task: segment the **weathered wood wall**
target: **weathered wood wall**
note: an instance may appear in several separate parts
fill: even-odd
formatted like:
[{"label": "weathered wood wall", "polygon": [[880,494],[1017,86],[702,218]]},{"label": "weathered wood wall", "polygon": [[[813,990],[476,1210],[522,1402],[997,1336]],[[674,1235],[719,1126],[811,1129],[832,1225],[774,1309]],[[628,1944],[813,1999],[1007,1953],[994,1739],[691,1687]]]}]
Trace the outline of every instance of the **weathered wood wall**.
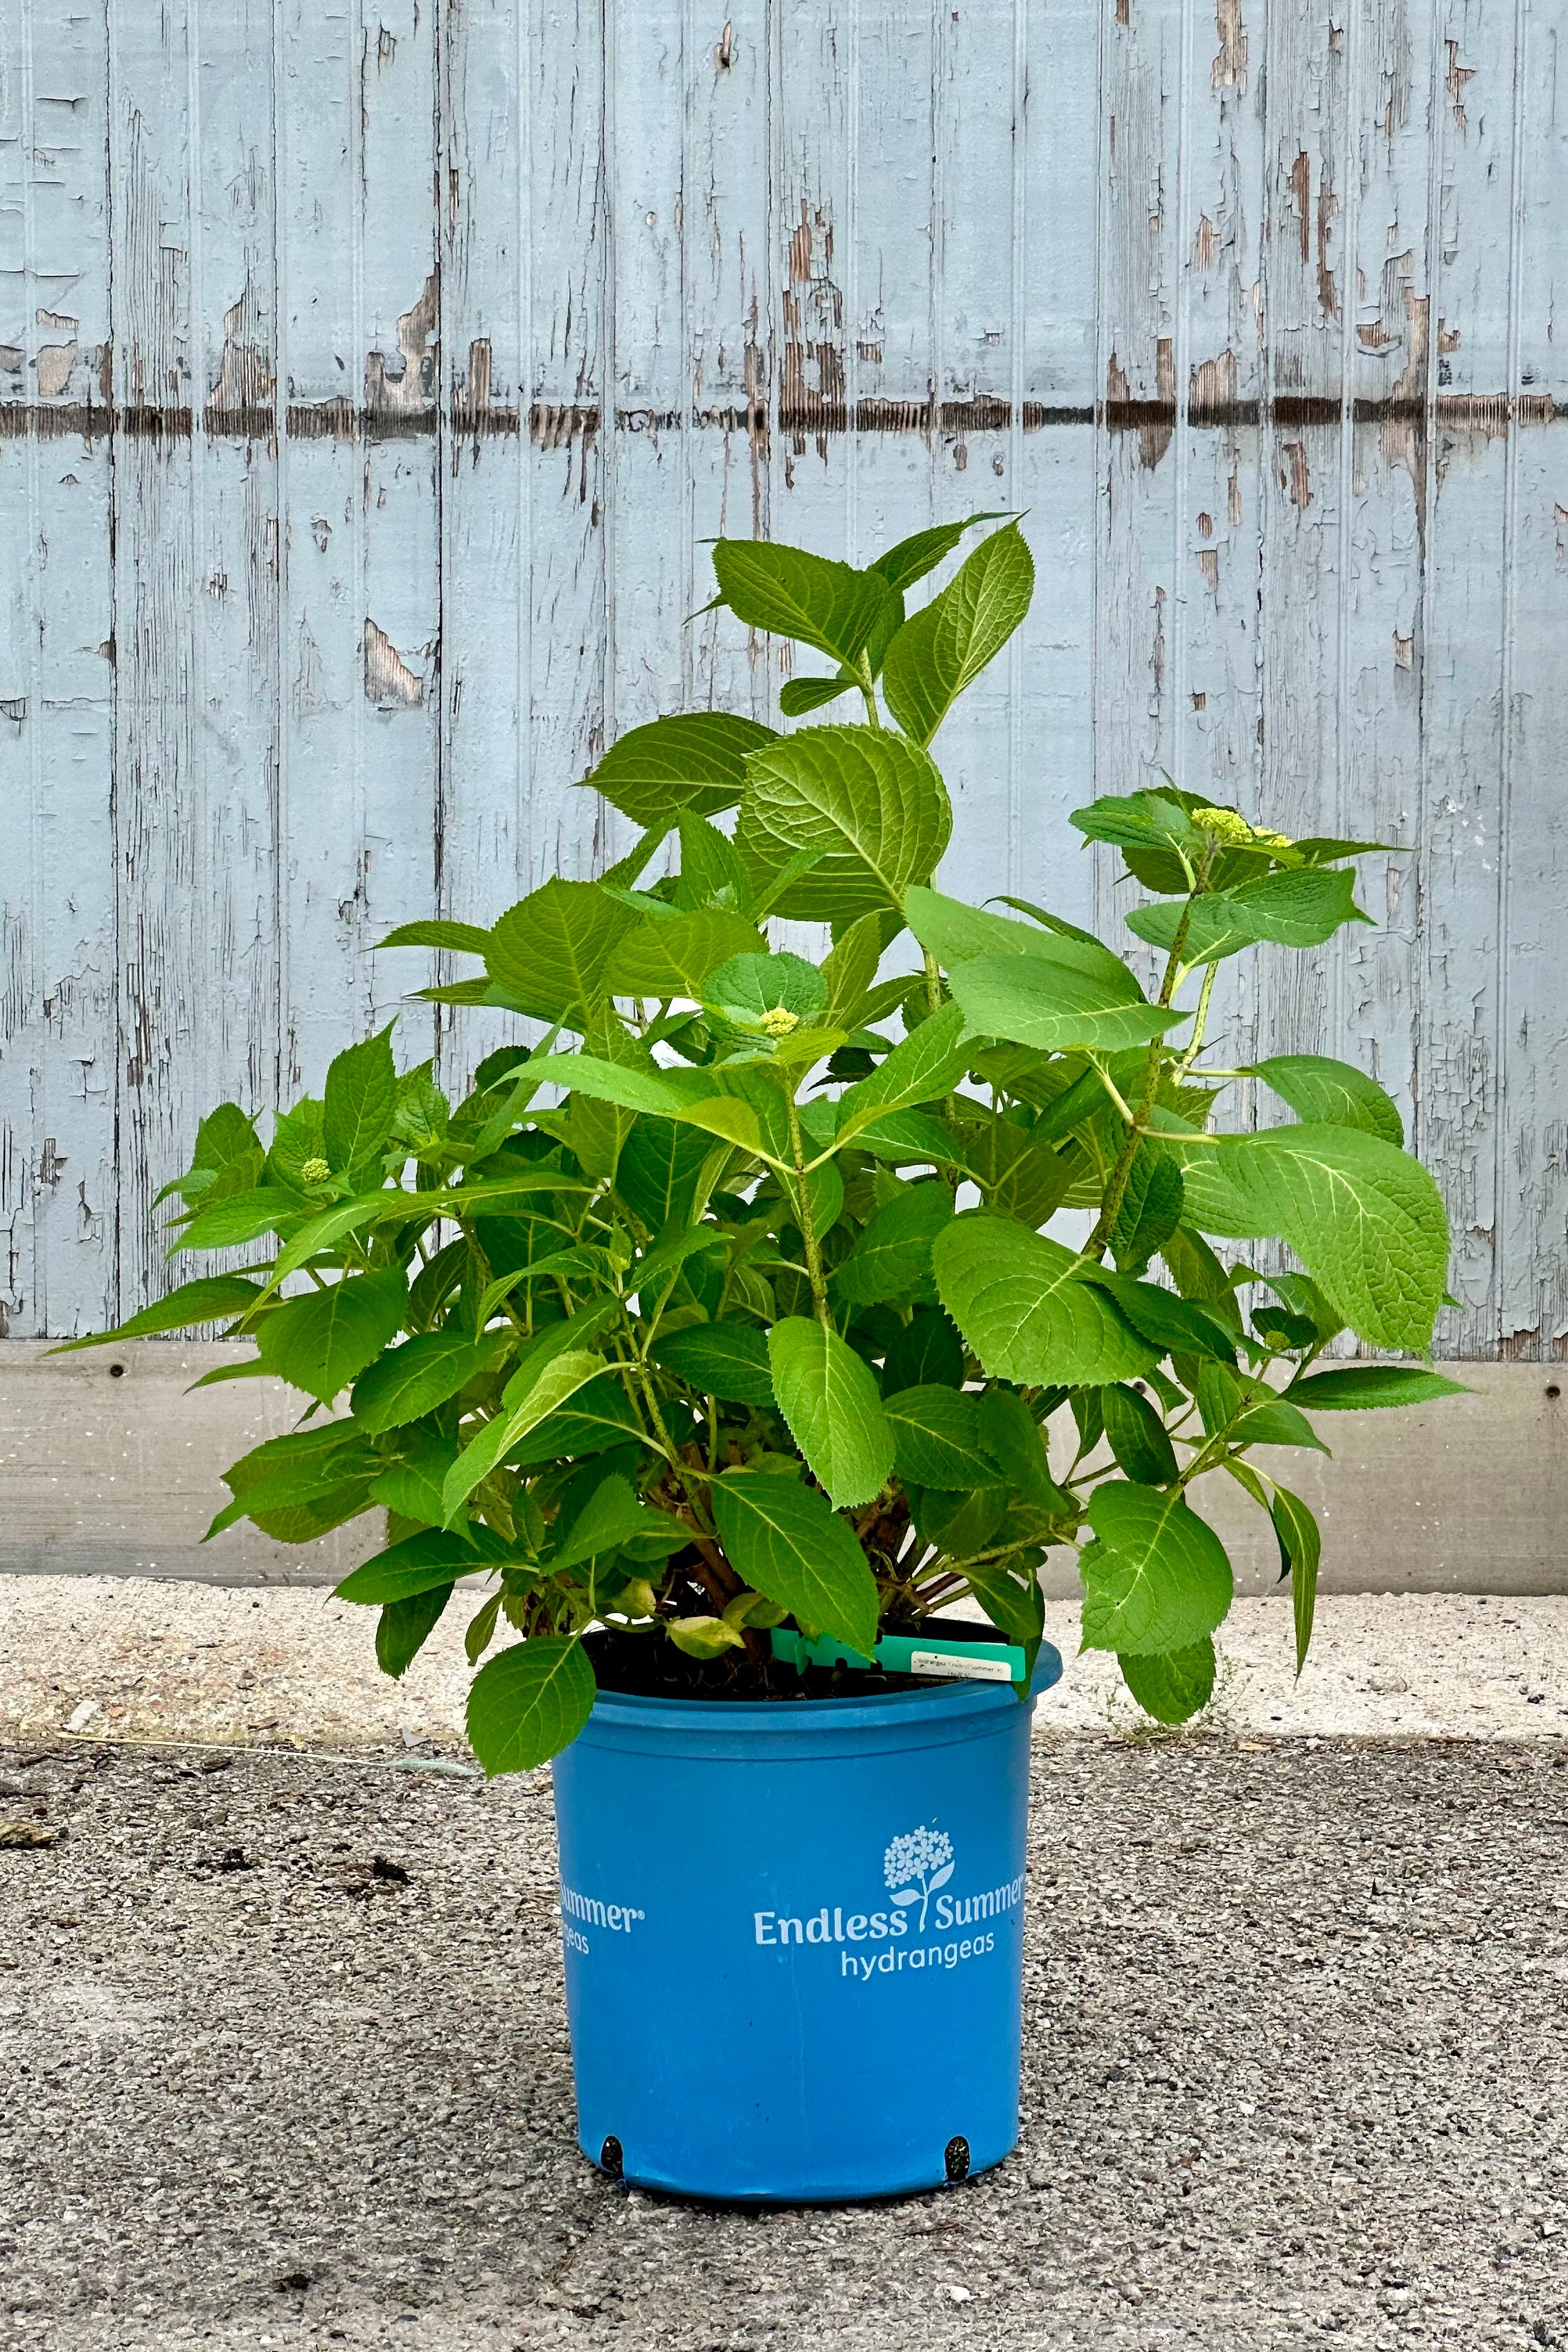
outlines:
[{"label": "weathered wood wall", "polygon": [[[1555,755],[1568,730],[1568,444],[1556,281],[1568,268],[1562,0],[0,0],[0,816],[6,949],[0,985],[0,1288],[11,1333],[73,1333],[132,1308],[162,1277],[153,1202],[211,1101],[288,1094],[424,977],[420,958],[367,952],[387,925],[437,908],[482,920],[552,870],[588,873],[615,848],[614,825],[572,782],[607,738],[663,709],[713,700],[770,713],[782,656],[705,617],[705,537],[755,530],[861,558],[931,517],[1021,507],[1042,581],[1030,625],[938,742],[961,814],[954,884],[1047,894],[1064,912],[1110,911],[1110,880],[1071,847],[1063,811],[1159,768],[1291,830],[1368,833],[1408,845],[1367,869],[1379,929],[1310,961],[1238,971],[1228,1007],[1243,1051],[1292,1043],[1363,1056],[1401,1098],[1447,1193],[1458,1239],[1449,1352],[1551,1358],[1568,1352],[1568,995],[1563,974],[1568,840]],[[471,1047],[450,1027],[434,1040],[448,1067]]]}]

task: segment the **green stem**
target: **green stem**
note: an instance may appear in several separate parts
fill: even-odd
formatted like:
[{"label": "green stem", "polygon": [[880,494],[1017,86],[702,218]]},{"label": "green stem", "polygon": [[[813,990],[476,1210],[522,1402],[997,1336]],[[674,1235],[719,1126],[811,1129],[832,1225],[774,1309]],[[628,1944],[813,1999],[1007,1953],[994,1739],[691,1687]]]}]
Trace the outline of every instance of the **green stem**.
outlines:
[{"label": "green stem", "polygon": [[829,1307],[806,1171],[805,1142],[796,1101],[792,1094],[787,1098],[787,1111],[795,1180],[796,1200],[809,1280],[817,1318],[828,1332],[835,1328]]},{"label": "green stem", "polygon": [[1174,1083],[1179,1086],[1184,1079],[1202,1047],[1218,968],[1217,962],[1211,962],[1205,971],[1194,1015],[1191,1040],[1174,1072]]},{"label": "green stem", "polygon": [[[1156,1099],[1164,1053],[1160,1037],[1150,1044],[1142,1094],[1134,1118],[1124,1137],[1103,1195],[1100,1214],[1083,1253],[1084,1256],[1102,1259],[1124,1200],[1136,1150]],[[1205,856],[1184,910],[1169,954],[1157,1005],[1162,1011],[1170,1007],[1183,971],[1182,960],[1196,898],[1206,886],[1210,857]]]},{"label": "green stem", "polygon": [[868,726],[879,731],[885,731],[879,714],[868,656],[863,651],[857,662],[857,676],[866,706]]}]

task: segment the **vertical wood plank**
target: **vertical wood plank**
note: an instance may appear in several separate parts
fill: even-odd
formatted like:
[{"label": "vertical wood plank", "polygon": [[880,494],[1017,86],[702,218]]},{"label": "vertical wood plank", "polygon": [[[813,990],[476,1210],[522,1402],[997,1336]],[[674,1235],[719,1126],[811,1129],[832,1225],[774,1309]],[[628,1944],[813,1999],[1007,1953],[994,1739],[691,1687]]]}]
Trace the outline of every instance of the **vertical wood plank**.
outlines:
[{"label": "vertical wood plank", "polygon": [[[1095,785],[1098,793],[1127,792],[1143,787],[1179,764],[1172,677],[1173,569],[1178,533],[1177,469],[1170,456],[1177,396],[1174,335],[1180,268],[1178,177],[1185,0],[1158,0],[1152,6],[1108,10],[1102,21],[1100,184],[1098,197],[1097,424],[1100,509],[1094,596]],[[1120,860],[1094,851],[1096,924],[1114,934],[1132,894],[1114,878]]]},{"label": "vertical wood plank", "polygon": [[608,836],[601,810],[574,786],[604,748],[607,676],[613,668],[613,613],[606,604],[605,470],[613,431],[613,394],[606,376],[605,59],[598,0],[554,0],[539,10],[525,104],[531,117],[528,204],[531,331],[527,379],[531,409],[529,485],[530,673],[526,723],[531,752],[527,808],[527,870],[531,887],[554,872],[584,877],[603,866]]},{"label": "vertical wood plank", "polygon": [[1421,688],[1426,778],[1423,994],[1417,1144],[1442,1181],[1455,1230],[1454,1292],[1461,1306],[1444,1319],[1447,1345],[1492,1354],[1501,1342],[1530,1353],[1534,1330],[1504,1331],[1504,1213],[1516,1177],[1510,1166],[1504,1075],[1509,1048],[1508,815],[1514,729],[1509,705],[1513,446],[1506,422],[1514,359],[1516,10],[1510,0],[1462,0],[1440,12],[1431,102],[1434,185],[1442,194],[1431,240],[1431,299],[1441,331],[1420,355],[1435,393],[1447,368],[1429,458]]},{"label": "vertical wood plank", "polygon": [[1560,413],[1568,384],[1568,362],[1557,327],[1564,278],[1563,216],[1568,126],[1559,73],[1563,30],[1550,10],[1526,8],[1518,20],[1513,190],[1511,415],[1510,442],[1508,663],[1504,691],[1507,892],[1506,1148],[1513,1182],[1503,1196],[1501,1332],[1532,1334],[1526,1347],[1542,1360],[1562,1360],[1568,1352],[1568,1005],[1563,983],[1560,911],[1568,895],[1568,841],[1562,820],[1561,753],[1568,721],[1563,651],[1568,595],[1568,433]]},{"label": "vertical wood plank", "polygon": [[11,814],[0,900],[5,933],[0,1031],[0,1336],[70,1335],[97,1327],[114,1310],[115,873],[112,824],[113,627],[109,555],[110,460],[102,418],[101,368],[109,334],[104,27],[100,19],[59,16],[19,0],[5,0],[0,17],[0,398],[41,411],[35,431],[0,445],[0,801]]},{"label": "vertical wood plank", "polygon": [[1094,862],[1067,822],[1068,811],[1089,802],[1095,790],[1094,583],[1100,511],[1098,444],[1093,421],[1100,381],[1096,344],[1098,274],[1095,238],[1102,127],[1100,111],[1073,94],[1099,87],[1102,11],[1089,0],[1067,7],[1029,0],[1021,44],[1026,104],[1014,201],[1018,214],[1015,274],[1020,303],[1011,384],[1013,489],[1037,567],[1035,600],[1019,645],[1012,749],[1021,823],[1016,888],[1081,923],[1094,916]]},{"label": "vertical wood plank", "polygon": [[[529,426],[530,220],[528,58],[537,36],[531,0],[480,0],[480,5],[445,10],[442,94],[442,307],[440,489],[441,729],[438,908],[442,914],[486,927],[528,887],[527,811],[530,790],[528,519],[535,461]],[[451,1007],[442,1013],[438,1044],[442,1084],[458,1091],[498,1033],[494,1015]],[[412,988],[432,969],[452,977],[451,961],[393,950],[383,964]]]},{"label": "vertical wood plank", "polygon": [[[737,0],[710,47],[692,38],[687,51],[683,224],[687,352],[690,376],[689,484],[692,576],[689,612],[696,614],[712,593],[712,575],[703,541],[721,536],[771,536],[771,446],[778,426],[773,412],[775,312],[772,208],[771,70],[768,0]],[[694,619],[683,636],[691,703],[745,711],[771,724],[778,715],[763,642],[735,629],[727,614],[714,613]],[[689,8],[686,24],[704,21]]]},{"label": "vertical wood plank", "polygon": [[[1024,223],[1016,218],[1029,143],[1028,11],[1019,2],[986,11],[940,11],[936,57],[940,268],[933,299],[937,415],[931,462],[931,519],[953,520],[967,513],[1021,508],[1022,435],[1013,430],[1013,403],[1022,389]],[[954,837],[942,867],[943,885],[965,898],[1023,887],[1025,860],[1023,748],[1012,722],[1024,649],[1016,637],[946,719],[935,746],[953,803]]]}]

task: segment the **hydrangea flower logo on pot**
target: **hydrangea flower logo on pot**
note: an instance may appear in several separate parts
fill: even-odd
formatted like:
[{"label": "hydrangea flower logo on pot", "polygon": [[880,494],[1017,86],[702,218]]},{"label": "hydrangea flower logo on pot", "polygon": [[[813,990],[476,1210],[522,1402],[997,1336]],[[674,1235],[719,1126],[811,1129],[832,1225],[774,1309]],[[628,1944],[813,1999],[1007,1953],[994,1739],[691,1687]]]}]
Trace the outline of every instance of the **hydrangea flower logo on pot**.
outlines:
[{"label": "hydrangea flower logo on pot", "polygon": [[919,1900],[921,1908],[916,1932],[924,1931],[929,1897],[951,1880],[955,1865],[951,1840],[944,1832],[922,1827],[894,1838],[887,1849],[884,1859],[884,1878],[897,1906],[907,1908]]}]

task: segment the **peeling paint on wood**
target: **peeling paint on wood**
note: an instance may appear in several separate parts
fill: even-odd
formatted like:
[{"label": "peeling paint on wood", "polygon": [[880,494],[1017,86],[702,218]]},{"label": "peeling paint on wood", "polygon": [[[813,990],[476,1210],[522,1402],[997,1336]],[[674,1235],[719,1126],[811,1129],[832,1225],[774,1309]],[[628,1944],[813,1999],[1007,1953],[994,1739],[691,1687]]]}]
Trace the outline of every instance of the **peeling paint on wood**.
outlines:
[{"label": "peeling paint on wood", "polygon": [[[1289,1045],[1353,1053],[1394,1090],[1447,1192],[1458,1235],[1451,1350],[1568,1356],[1568,1027],[1558,939],[1568,859],[1555,774],[1568,718],[1561,49],[1567,0],[998,0],[915,15],[888,0],[740,0],[708,16],[675,0],[435,0],[321,13],[296,0],[111,0],[95,17],[0,0],[0,794],[28,824],[0,882],[0,1303],[9,1332],[69,1332],[131,1307],[165,1278],[152,1205],[207,1101],[317,1083],[333,1044],[390,1018],[428,960],[368,952],[390,924],[436,908],[479,921],[552,870],[590,873],[623,846],[619,822],[573,784],[616,731],[680,703],[773,709],[785,652],[703,615],[704,538],[758,530],[861,560],[921,521],[982,506],[1026,508],[1042,586],[1028,627],[939,745],[962,814],[954,886],[1049,893],[1068,913],[1119,912],[1107,866],[1065,856],[1064,810],[1160,769],[1294,831],[1363,831],[1405,845],[1368,866],[1363,896],[1382,927],[1300,963],[1227,966],[1222,1017],[1240,1055]],[[404,1008],[406,1047],[458,1082],[490,1033],[466,1012]]]}]

